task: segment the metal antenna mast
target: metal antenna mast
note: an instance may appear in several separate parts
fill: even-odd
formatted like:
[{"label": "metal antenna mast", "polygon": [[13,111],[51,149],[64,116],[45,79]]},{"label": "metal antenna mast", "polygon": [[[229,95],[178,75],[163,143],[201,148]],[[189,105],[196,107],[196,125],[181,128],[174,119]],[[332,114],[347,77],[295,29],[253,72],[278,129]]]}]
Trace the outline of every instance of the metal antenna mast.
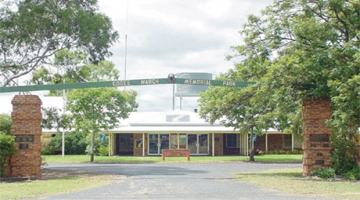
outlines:
[{"label": "metal antenna mast", "polygon": [[[127,79],[126,77],[127,71],[126,72],[127,68],[127,33],[128,17],[128,0],[126,2],[126,19],[125,34],[125,56],[124,71],[124,79],[125,83]],[[124,90],[126,90],[126,86],[124,83]]]}]

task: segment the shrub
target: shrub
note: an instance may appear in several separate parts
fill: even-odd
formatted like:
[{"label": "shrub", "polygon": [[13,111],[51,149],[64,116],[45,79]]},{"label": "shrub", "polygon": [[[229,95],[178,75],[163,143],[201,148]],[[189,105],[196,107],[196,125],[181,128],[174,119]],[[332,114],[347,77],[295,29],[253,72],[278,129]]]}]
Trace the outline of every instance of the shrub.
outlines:
[{"label": "shrub", "polygon": [[313,176],[317,176],[321,178],[329,179],[330,178],[334,178],[335,174],[335,170],[332,168],[324,168],[322,169],[318,168],[320,169],[315,169],[311,171],[311,175]]},{"label": "shrub", "polygon": [[355,167],[357,168],[354,168],[351,170],[343,174],[344,177],[350,180],[360,180],[360,167]]},{"label": "shrub", "polygon": [[334,135],[332,139],[332,145],[334,149],[331,153],[331,155],[330,159],[332,162],[332,167],[337,175],[344,175],[348,172],[353,170],[353,169],[357,168],[357,159],[356,161],[357,152],[356,145],[354,145],[353,141],[344,139],[339,136]]},{"label": "shrub", "polygon": [[16,153],[16,150],[14,144],[15,137],[10,135],[5,135],[5,134],[0,132],[0,175],[1,177],[4,176],[4,169],[6,166],[6,158]]},{"label": "shrub", "polygon": [[99,155],[102,156],[108,156],[109,152],[108,150],[108,146],[102,145],[98,148]]},{"label": "shrub", "polygon": [[[86,141],[85,137],[81,134],[77,133],[66,133],[65,138],[65,154],[69,155],[80,154],[85,154],[86,146]],[[51,141],[48,146],[44,147],[42,150],[42,154],[45,155],[52,155],[61,152],[62,148],[62,134],[56,134],[51,140]]]},{"label": "shrub", "polygon": [[303,154],[303,151],[301,150],[285,151],[286,150],[271,150],[273,151],[263,152],[265,154]]},{"label": "shrub", "polygon": [[10,133],[11,128],[12,124],[12,120],[10,115],[6,114],[0,114],[0,131],[4,133],[2,134],[6,134],[9,135]]}]

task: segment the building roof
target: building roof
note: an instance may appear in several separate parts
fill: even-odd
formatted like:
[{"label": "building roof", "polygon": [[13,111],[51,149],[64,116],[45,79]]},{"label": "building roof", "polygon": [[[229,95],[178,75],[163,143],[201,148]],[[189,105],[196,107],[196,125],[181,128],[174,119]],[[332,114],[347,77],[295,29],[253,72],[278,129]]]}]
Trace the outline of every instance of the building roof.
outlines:
[{"label": "building roof", "polygon": [[[110,131],[110,132],[127,133],[169,133],[234,133],[238,133],[240,132],[231,127],[226,127],[218,121],[213,124],[211,124],[200,117],[198,113],[189,111],[177,110],[172,111],[158,112],[134,112],[130,114],[129,118],[122,120],[120,126]],[[279,131],[273,130],[268,130],[267,133],[279,133]]]},{"label": "building roof", "polygon": [[[130,113],[129,118],[120,120],[120,126],[108,131],[114,133],[238,133],[240,132],[231,127],[226,127],[217,121],[213,124],[211,124],[200,117],[198,113],[189,111],[179,110],[173,110],[169,111],[149,112],[134,112]],[[61,109],[63,108],[63,97],[40,97],[42,102],[42,107],[55,107]],[[12,109],[11,101],[14,96],[4,96],[0,98],[4,109],[0,109],[0,113],[10,113]],[[267,133],[280,133],[278,130],[268,130]],[[53,133],[57,130],[43,130],[43,132]]]}]

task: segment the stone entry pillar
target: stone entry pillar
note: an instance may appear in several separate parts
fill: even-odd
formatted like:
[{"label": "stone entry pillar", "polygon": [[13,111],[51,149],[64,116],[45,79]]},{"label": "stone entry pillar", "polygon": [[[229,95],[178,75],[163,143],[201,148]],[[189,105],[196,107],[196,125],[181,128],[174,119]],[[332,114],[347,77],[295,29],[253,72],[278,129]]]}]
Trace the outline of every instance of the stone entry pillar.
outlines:
[{"label": "stone entry pillar", "polygon": [[302,118],[303,122],[303,126],[302,130],[304,139],[302,147],[304,151],[303,158],[303,176],[309,176],[312,170],[318,168],[325,168],[331,166],[330,157],[332,148],[330,143],[331,139],[330,138],[333,130],[325,125],[325,121],[332,118],[332,114],[330,106],[330,99],[322,99],[318,100],[304,100],[303,105],[303,113]]},{"label": "stone entry pillar", "polygon": [[41,179],[41,162],[42,164],[41,155],[41,136],[42,132],[41,123],[42,118],[41,109],[41,105],[42,103],[39,97],[35,95],[17,95],[12,99],[13,111],[11,116],[12,118],[12,122],[11,135],[15,135],[15,147],[17,151],[16,155],[11,156],[9,166],[10,164],[9,177],[28,177],[32,179]]}]

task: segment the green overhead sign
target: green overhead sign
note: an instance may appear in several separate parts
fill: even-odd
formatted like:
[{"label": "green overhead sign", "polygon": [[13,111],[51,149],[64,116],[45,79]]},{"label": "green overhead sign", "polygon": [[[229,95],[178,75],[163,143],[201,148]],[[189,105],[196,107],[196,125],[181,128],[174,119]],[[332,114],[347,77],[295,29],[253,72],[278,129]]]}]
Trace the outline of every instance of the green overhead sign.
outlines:
[{"label": "green overhead sign", "polygon": [[145,85],[168,84],[183,84],[196,85],[217,86],[240,87],[245,87],[249,85],[255,84],[255,82],[242,82],[236,81],[214,80],[197,79],[175,78],[172,79],[168,78],[156,78],[154,79],[145,79],[125,80],[121,80],[98,82],[88,82],[76,83],[64,84],[42,85],[32,85],[20,86],[0,87],[0,93],[15,92],[39,91],[48,90],[52,90],[75,89],[92,88],[99,87],[111,87],[132,86]]}]

